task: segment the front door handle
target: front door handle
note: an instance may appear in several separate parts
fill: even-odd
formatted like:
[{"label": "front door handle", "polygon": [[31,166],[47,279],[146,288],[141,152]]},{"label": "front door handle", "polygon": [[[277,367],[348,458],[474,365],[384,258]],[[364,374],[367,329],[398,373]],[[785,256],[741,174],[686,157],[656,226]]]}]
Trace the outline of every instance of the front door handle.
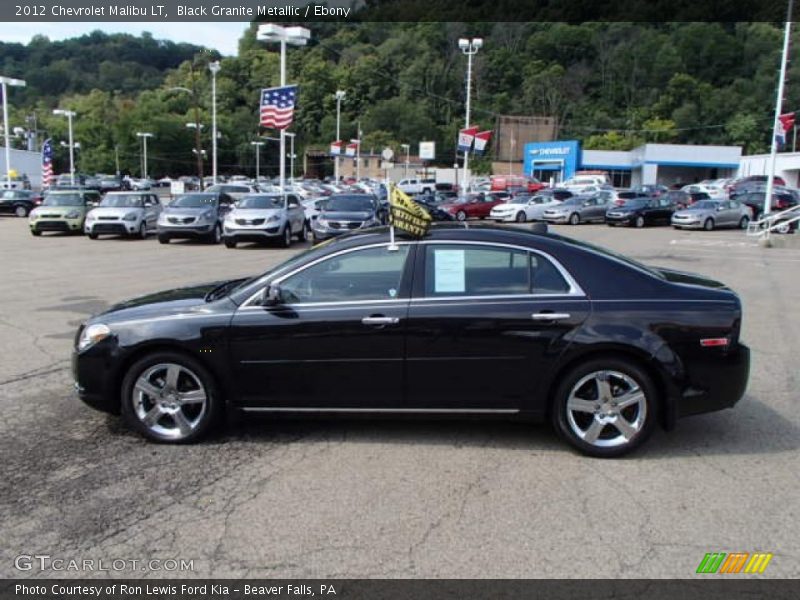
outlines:
[{"label": "front door handle", "polygon": [[373,316],[369,316],[361,319],[362,324],[372,326],[377,326],[394,325],[398,324],[400,320],[399,317]]},{"label": "front door handle", "polygon": [[544,312],[536,313],[531,315],[533,320],[542,321],[552,321],[569,319],[572,316],[568,313]]}]

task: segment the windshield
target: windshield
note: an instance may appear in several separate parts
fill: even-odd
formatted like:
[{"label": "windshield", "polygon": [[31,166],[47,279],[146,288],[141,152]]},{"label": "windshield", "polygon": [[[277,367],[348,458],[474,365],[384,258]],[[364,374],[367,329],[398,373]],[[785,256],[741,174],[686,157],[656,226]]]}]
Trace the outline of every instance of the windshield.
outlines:
[{"label": "windshield", "polygon": [[520,195],[512,198],[509,201],[509,203],[516,204],[527,204],[529,200],[531,200],[532,199],[528,196],[524,196]]},{"label": "windshield", "polygon": [[177,197],[170,205],[171,207],[190,208],[195,208],[214,207],[217,203],[217,198],[215,195],[205,194],[190,194]]},{"label": "windshield", "polygon": [[123,195],[106,195],[99,206],[104,207],[121,207],[142,208],[145,200],[145,196],[138,194],[125,194]]},{"label": "windshield", "polygon": [[0,193],[0,198],[5,199],[14,199],[25,198],[29,196],[28,194],[20,191],[7,190]]},{"label": "windshield", "polygon": [[53,194],[47,195],[43,201],[43,206],[84,206],[84,201],[82,195],[77,193],[75,194]]},{"label": "windshield", "polygon": [[374,209],[372,198],[361,196],[333,196],[328,199],[324,210],[332,212],[368,212]]},{"label": "windshield", "polygon": [[623,203],[622,208],[640,208],[648,204],[649,200],[645,198],[637,198],[635,199],[628,199]]},{"label": "windshield", "polygon": [[712,201],[697,201],[691,208],[698,209],[715,209],[718,204]]},{"label": "windshield", "polygon": [[246,196],[239,201],[237,208],[242,209],[276,209],[283,208],[284,204],[283,198],[280,196],[270,196],[264,195],[262,196]]}]

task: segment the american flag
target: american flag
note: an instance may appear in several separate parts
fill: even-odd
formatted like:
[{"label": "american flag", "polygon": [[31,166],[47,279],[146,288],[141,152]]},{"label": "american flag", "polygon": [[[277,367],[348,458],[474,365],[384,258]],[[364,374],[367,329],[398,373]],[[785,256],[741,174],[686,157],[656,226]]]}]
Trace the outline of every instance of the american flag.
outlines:
[{"label": "american flag", "polygon": [[52,167],[53,153],[52,140],[48,138],[43,144],[42,149],[42,188],[50,187],[53,176],[53,165]]},{"label": "american flag", "polygon": [[269,127],[279,129],[286,129],[292,123],[297,91],[297,85],[263,89],[261,93],[260,114],[260,125],[264,127]]}]

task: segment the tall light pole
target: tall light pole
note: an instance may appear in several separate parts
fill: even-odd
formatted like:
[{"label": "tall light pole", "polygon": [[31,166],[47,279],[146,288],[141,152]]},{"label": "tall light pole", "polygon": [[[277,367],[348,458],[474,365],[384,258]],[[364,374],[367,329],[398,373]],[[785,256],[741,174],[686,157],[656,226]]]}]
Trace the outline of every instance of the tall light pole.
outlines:
[{"label": "tall light pole", "polygon": [[260,177],[260,149],[266,142],[254,141],[249,142],[255,147],[256,171],[256,184],[258,184]]},{"label": "tall light pole", "polygon": [[405,151],[406,155],[405,164],[405,173],[404,178],[408,178],[409,165],[409,161],[410,145],[408,144],[401,144],[401,149],[402,147]]},{"label": "tall light pole", "polygon": [[137,132],[136,136],[142,139],[143,145],[143,157],[142,178],[147,179],[148,175],[147,170],[148,165],[147,158],[147,139],[154,136],[153,134],[148,132]]},{"label": "tall light pole", "polygon": [[71,186],[75,184],[74,154],[73,129],[72,120],[76,116],[76,112],[63,109],[57,109],[53,110],[53,115],[60,115],[68,117],[69,145],[70,169],[70,174]]},{"label": "tall light pole", "polygon": [[[472,58],[482,46],[483,42],[482,38],[474,38],[470,39],[462,38],[458,42],[458,46],[467,57],[466,99],[465,129],[470,127],[470,113],[471,91],[472,67]],[[468,185],[469,181],[468,172],[469,150],[465,150],[464,154],[462,184],[462,188],[465,194],[468,192]]]},{"label": "tall light pole", "polygon": [[197,166],[200,190],[204,190],[203,158],[203,154],[201,146],[201,132],[202,126],[200,122],[199,111],[199,101],[195,86],[194,66],[190,65],[191,84],[192,89],[178,86],[169,88],[169,91],[180,91],[188,93],[192,97],[194,108],[193,112],[194,116],[194,124],[187,124],[187,127],[193,127],[195,130],[195,148],[194,152],[197,157]]},{"label": "tall light pole", "polygon": [[216,109],[216,76],[221,67],[219,61],[209,62],[208,66],[212,76],[212,181],[216,186],[217,180],[217,132]]},{"label": "tall light pole", "polygon": [[[336,142],[341,142],[340,135],[341,106],[341,102],[344,98],[346,94],[344,90],[338,90],[335,92],[336,104]],[[334,158],[334,175],[335,183],[338,183],[339,179],[339,155],[337,154]],[[341,153],[341,145],[339,148]]]},{"label": "tall light pole", "polygon": [[11,167],[10,164],[10,143],[9,136],[8,113],[7,99],[9,86],[24,87],[27,83],[23,80],[0,76],[0,87],[2,94],[2,102],[5,150],[6,176],[7,187],[11,189],[10,178]]},{"label": "tall light pole", "polygon": [[[280,43],[280,86],[284,87],[286,83],[286,44],[301,46],[306,44],[310,38],[311,32],[307,29],[299,26],[285,27],[270,23],[258,26],[257,37],[259,41]],[[280,159],[279,163],[280,175],[280,192],[284,193],[285,171],[285,129],[280,129]]]},{"label": "tall light pole", "polygon": [[290,180],[293,186],[294,182],[294,161],[295,157],[294,148],[294,142],[296,134],[293,132],[286,132],[285,135],[290,138]]}]

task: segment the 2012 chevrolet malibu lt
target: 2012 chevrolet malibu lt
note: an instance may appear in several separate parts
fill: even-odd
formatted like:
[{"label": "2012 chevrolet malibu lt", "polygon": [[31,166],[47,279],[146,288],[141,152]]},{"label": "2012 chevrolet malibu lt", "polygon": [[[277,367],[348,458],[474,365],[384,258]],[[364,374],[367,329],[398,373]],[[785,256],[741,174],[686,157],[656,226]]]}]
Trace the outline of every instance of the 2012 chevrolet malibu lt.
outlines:
[{"label": "2012 chevrolet malibu lt", "polygon": [[226,281],[158,293],[119,304],[82,324],[75,339],[73,370],[79,396],[94,408],[122,415],[126,422],[151,440],[186,443],[201,438],[229,412],[477,414],[550,421],[567,441],[586,454],[602,457],[620,456],[643,443],[658,424],[669,430],[680,417],[732,407],[744,393],[749,373],[749,350],[739,339],[743,307],[737,295],[720,283],[699,276],[645,266],[610,252],[556,235],[488,226],[434,226],[423,239],[399,238],[393,247],[385,227],[347,235],[298,255],[274,269],[250,279]]}]

